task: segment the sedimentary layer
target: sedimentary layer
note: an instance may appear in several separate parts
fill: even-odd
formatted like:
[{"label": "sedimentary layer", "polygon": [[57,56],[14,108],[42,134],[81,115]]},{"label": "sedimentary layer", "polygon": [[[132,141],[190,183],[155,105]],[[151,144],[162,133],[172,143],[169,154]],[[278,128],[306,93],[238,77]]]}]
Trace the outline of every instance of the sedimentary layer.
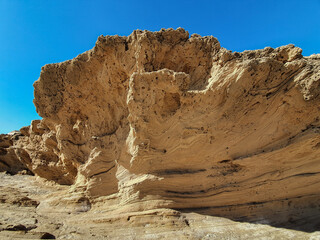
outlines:
[{"label": "sedimentary layer", "polygon": [[100,36],[94,48],[66,62],[46,65],[42,68],[40,77],[35,83],[35,106],[42,120],[33,121],[31,126],[21,130],[21,136],[10,146],[19,162],[34,174],[61,184],[70,185],[71,191],[81,193],[91,201],[101,200],[111,210],[123,208],[127,211],[167,208],[228,217],[232,219],[276,223],[312,219],[315,225],[319,224],[320,154],[320,56],[303,57],[301,49],[292,45],[251,51],[233,52],[224,49],[214,37],[202,37],[179,28],[153,32],[136,30],[129,37],[111,36]]}]

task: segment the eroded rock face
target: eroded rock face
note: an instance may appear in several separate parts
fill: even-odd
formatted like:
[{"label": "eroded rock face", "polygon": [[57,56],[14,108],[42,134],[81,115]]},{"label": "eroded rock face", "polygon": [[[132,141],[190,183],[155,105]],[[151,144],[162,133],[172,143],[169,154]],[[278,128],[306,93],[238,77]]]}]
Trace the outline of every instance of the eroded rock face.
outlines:
[{"label": "eroded rock face", "polygon": [[16,174],[20,172],[26,171],[29,169],[21,162],[20,162],[17,156],[14,148],[12,147],[15,141],[16,141],[23,135],[19,132],[11,132],[13,133],[5,134],[1,134],[0,137],[0,171],[3,172],[7,172],[11,174]]},{"label": "eroded rock face", "polygon": [[43,66],[39,80],[34,83],[36,108],[43,120],[33,122],[31,126],[15,144],[20,161],[37,175],[59,183],[73,185],[75,190],[82,192],[90,198],[105,196],[116,206],[134,206],[139,209],[166,207],[240,219],[286,222],[319,213],[320,137],[319,103],[320,97],[320,62],[318,56],[302,57],[301,49],[292,45],[238,53],[225,50],[214,37],[190,36],[184,29],[155,31],[134,31],[129,37],[109,36],[100,36],[94,48],[69,61]]}]

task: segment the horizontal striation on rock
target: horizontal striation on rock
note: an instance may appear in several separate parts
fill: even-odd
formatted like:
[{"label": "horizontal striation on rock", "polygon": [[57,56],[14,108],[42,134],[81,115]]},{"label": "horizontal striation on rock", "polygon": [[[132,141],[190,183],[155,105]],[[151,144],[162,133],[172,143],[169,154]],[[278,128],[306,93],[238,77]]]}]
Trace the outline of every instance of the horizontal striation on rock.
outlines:
[{"label": "horizontal striation on rock", "polygon": [[42,120],[33,122],[21,137],[13,143],[10,149],[15,149],[15,156],[36,175],[67,185],[91,198],[106,197],[111,205],[150,208],[168,207],[185,211],[193,211],[239,219],[260,220],[284,222],[299,215],[301,219],[319,212],[320,140],[320,61],[317,55],[303,58],[301,49],[292,45],[238,53],[223,49],[215,37],[202,37],[195,34],[190,37],[188,32],[180,28],[153,32],[136,30],[129,37],[109,36],[100,36],[94,48],[66,62],[46,65],[42,69],[40,77],[35,83],[35,106]]}]

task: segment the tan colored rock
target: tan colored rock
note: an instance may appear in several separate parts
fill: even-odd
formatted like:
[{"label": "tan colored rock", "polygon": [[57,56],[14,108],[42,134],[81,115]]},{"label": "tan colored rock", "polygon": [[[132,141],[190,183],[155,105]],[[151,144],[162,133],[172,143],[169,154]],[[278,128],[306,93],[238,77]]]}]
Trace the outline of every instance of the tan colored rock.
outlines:
[{"label": "tan colored rock", "polygon": [[189,36],[188,32],[180,28],[153,32],[136,30],[129,37],[109,36],[100,36],[94,48],[69,61],[43,66],[39,80],[35,84],[35,104],[42,121],[33,121],[29,130],[23,129],[24,135],[14,145],[18,158],[35,174],[62,184],[72,185],[70,190],[81,194],[111,211],[125,212],[169,208],[243,220],[279,224],[311,218],[315,225],[320,223],[320,219],[314,217],[320,210],[318,202],[320,195],[319,189],[320,117],[319,113],[320,91],[320,61],[316,56],[302,57],[301,49],[291,45],[239,53],[225,50],[214,37]]},{"label": "tan colored rock", "polygon": [[13,147],[15,141],[22,137],[21,133],[17,131],[15,131],[8,134],[1,134],[0,137],[0,171],[3,172],[7,172],[11,174],[23,173],[23,172],[28,170],[27,166],[21,162],[19,160]]},{"label": "tan colored rock", "polygon": [[[88,201],[77,197],[74,193],[71,198],[66,194],[68,187],[50,183],[34,176],[22,175],[11,176],[0,173],[0,240],[13,239],[56,239],[172,239],[241,239],[245,240],[266,239],[319,239],[320,235],[319,231],[311,233],[282,228],[281,229],[266,225],[266,222],[256,223],[236,222],[225,218],[209,216],[193,213],[182,213],[178,211],[164,208],[160,209],[121,212],[104,210],[98,203],[93,203],[92,208],[88,211]],[[59,195],[62,200],[50,206]]]}]

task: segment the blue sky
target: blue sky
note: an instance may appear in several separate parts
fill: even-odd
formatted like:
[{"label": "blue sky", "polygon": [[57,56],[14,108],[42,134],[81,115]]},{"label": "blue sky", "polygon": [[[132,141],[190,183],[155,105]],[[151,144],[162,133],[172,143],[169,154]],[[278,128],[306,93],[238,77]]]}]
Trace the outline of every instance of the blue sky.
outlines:
[{"label": "blue sky", "polygon": [[156,31],[162,28],[171,28],[184,27],[190,34],[211,35],[217,37],[222,46],[233,51],[239,51],[263,48],[267,46],[276,47],[291,43],[302,48],[304,56],[314,53],[320,53],[320,0],[294,0],[288,1],[260,0],[190,1],[186,0],[182,1],[167,0],[157,1],[136,1],[62,0],[0,0],[0,133],[5,133],[29,125],[32,119],[39,119],[33,104],[33,83],[39,76],[41,67],[46,64],[64,61],[92,48],[99,35],[128,35],[135,29]]}]

